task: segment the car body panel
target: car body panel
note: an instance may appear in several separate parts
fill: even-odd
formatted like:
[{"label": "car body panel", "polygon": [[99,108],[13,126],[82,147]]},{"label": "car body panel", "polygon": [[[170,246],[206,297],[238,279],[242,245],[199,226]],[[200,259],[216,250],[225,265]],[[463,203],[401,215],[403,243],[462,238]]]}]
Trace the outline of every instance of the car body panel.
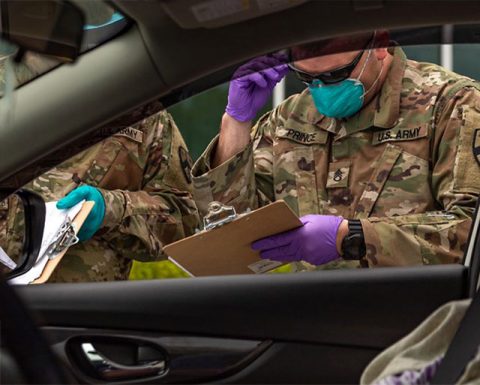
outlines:
[{"label": "car body panel", "polygon": [[[442,303],[467,297],[467,269],[459,264],[444,266],[347,270],[280,275],[210,277],[206,278],[84,284],[57,284],[22,287],[19,291],[24,300],[39,316],[39,324],[46,327],[47,335],[57,328],[81,328],[81,335],[96,334],[99,328],[107,335],[125,331],[132,335],[140,336],[146,333],[159,336],[166,334],[190,337],[230,338],[273,342],[265,351],[228,381],[236,382],[284,382],[349,383],[357,382],[363,368],[377,353],[405,335]],[[64,349],[60,354],[68,356]],[[69,362],[75,368],[75,362]]]}]

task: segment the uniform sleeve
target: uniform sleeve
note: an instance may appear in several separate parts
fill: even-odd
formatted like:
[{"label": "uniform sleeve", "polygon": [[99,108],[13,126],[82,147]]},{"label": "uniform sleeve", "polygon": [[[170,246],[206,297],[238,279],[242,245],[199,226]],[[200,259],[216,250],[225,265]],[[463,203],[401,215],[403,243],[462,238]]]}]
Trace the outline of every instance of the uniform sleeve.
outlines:
[{"label": "uniform sleeve", "polygon": [[275,110],[262,116],[252,130],[252,139],[245,149],[214,169],[209,166],[218,142],[218,136],[214,139],[194,165],[192,172],[196,199],[200,213],[205,214],[208,203],[215,200],[235,207],[240,214],[248,209],[255,209],[274,201],[272,169],[272,136],[275,131],[277,111]]},{"label": "uniform sleeve", "polygon": [[394,266],[421,264],[460,263],[466,250],[469,232],[480,188],[480,168],[475,158],[474,151],[477,130],[480,126],[480,92],[472,88],[464,88],[448,99],[442,97],[437,104],[431,147],[431,185],[432,193],[441,209],[440,211],[432,211],[419,214],[391,217],[362,219],[362,222],[367,250],[366,259],[370,267],[381,266]]},{"label": "uniform sleeve", "polygon": [[143,261],[152,261],[166,258],[162,250],[162,246],[187,236],[192,235],[199,226],[198,212],[192,196],[192,186],[190,173],[191,163],[187,148],[179,131],[170,115],[163,111],[156,122],[147,126],[146,141],[147,160],[143,176],[143,185],[141,191],[108,190],[100,189],[105,200],[106,206],[106,212],[102,228],[98,234],[110,243],[112,247],[124,256]]},{"label": "uniform sleeve", "polygon": [[[22,203],[16,195],[11,195],[0,203],[0,253],[4,252],[13,262],[18,263],[22,254],[24,241],[23,239],[25,232],[25,216]],[[0,262],[0,271],[7,273],[13,269],[5,268],[4,264]]]}]

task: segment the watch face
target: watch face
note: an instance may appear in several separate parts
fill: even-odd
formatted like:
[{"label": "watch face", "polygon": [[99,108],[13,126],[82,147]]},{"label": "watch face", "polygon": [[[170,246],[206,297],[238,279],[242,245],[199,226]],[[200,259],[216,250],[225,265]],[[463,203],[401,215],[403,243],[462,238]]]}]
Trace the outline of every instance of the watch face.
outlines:
[{"label": "watch face", "polygon": [[364,257],[366,251],[364,239],[361,234],[352,234],[344,238],[342,245],[342,249],[344,254],[343,257],[344,259],[353,260],[358,260]]}]

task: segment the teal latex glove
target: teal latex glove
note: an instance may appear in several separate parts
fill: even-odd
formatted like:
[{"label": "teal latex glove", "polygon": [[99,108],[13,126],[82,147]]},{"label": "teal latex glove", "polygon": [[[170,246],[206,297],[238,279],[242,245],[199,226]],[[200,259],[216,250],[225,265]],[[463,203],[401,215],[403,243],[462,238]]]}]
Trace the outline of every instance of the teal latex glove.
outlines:
[{"label": "teal latex glove", "polygon": [[105,201],[100,191],[96,188],[87,185],[83,185],[75,189],[65,196],[65,197],[58,201],[56,207],[59,209],[68,209],[74,206],[83,200],[90,201],[94,201],[95,203],[90,213],[87,217],[85,221],[77,235],[80,241],[85,241],[93,237],[93,236],[101,226],[105,215]]}]

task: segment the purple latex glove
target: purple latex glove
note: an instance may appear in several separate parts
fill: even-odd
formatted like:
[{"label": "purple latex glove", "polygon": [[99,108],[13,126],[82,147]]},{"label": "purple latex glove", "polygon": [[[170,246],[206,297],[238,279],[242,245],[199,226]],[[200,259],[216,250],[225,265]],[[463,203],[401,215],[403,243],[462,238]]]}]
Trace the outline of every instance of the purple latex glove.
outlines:
[{"label": "purple latex glove", "polygon": [[252,245],[252,249],[260,251],[261,258],[284,262],[298,261],[302,260],[315,265],[321,265],[340,258],[336,246],[337,233],[343,218],[339,216],[319,215],[307,215],[300,218],[303,224],[302,227],[286,232],[278,234],[255,241]]},{"label": "purple latex glove", "polygon": [[226,109],[227,114],[239,121],[244,122],[254,119],[258,111],[265,105],[269,98],[275,85],[286,75],[289,70],[287,64],[287,55],[281,53],[259,57],[250,61],[237,69],[230,83],[228,97],[228,103]]}]

